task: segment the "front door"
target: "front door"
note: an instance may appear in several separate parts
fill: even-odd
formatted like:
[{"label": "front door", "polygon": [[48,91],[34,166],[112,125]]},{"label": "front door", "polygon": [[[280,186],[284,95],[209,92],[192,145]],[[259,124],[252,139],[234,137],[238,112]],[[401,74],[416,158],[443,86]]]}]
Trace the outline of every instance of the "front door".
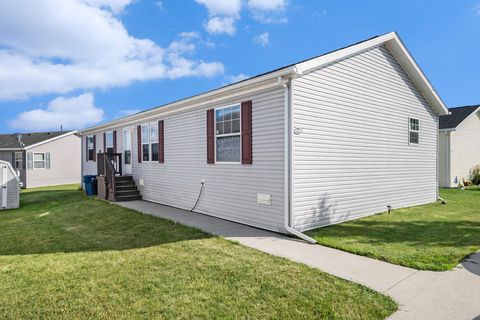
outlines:
[{"label": "front door", "polygon": [[123,157],[124,165],[123,172],[128,175],[132,174],[132,138],[131,140],[132,135],[131,128],[129,127],[123,129]]}]

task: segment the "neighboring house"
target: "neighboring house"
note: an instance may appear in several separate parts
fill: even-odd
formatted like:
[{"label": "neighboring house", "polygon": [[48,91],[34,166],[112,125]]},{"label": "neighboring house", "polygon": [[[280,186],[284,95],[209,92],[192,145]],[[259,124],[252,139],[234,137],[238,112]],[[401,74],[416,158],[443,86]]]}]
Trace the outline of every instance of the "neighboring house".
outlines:
[{"label": "neighboring house", "polygon": [[440,187],[457,187],[464,181],[469,181],[471,171],[476,165],[480,165],[480,105],[468,106],[449,109],[451,115],[445,115],[440,117],[440,136],[439,143],[440,157],[439,161],[440,169]]},{"label": "neighboring house", "polygon": [[0,160],[0,210],[13,209],[19,207],[19,201],[20,181],[15,171],[9,162]]},{"label": "neighboring house", "polygon": [[81,163],[80,159],[81,149],[81,139],[74,130],[69,132],[46,132],[32,133],[10,134],[0,134],[0,160],[9,161],[18,174],[24,188],[66,184],[75,183],[79,183],[81,179]]},{"label": "neighboring house", "polygon": [[97,153],[109,151],[123,154],[123,174],[132,176],[145,200],[190,210],[194,207],[200,192],[201,182],[206,182],[194,211],[270,230],[292,233],[304,237],[297,232],[387,211],[387,206],[397,208],[435,202],[438,195],[437,167],[438,117],[449,112],[395,33],[389,33],[357,44],[202,94],[83,130],[83,174],[97,174]]}]

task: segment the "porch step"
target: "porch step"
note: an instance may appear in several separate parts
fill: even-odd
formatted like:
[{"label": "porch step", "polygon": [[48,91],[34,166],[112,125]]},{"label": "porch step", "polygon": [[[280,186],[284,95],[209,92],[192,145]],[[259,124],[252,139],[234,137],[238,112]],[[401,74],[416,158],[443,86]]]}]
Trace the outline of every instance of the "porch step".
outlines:
[{"label": "porch step", "polygon": [[115,201],[119,202],[137,200],[143,199],[142,198],[139,191],[132,176],[116,176],[115,179]]},{"label": "porch step", "polygon": [[135,195],[133,196],[117,196],[116,198],[116,202],[121,202],[137,200],[141,200],[143,198],[139,195]]}]

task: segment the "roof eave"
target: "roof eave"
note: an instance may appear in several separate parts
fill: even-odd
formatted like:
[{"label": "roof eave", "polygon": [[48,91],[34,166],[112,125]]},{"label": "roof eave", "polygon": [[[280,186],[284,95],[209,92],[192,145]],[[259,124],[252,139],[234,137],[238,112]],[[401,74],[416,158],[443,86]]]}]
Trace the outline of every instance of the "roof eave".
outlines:
[{"label": "roof eave", "polygon": [[[77,131],[82,135],[92,132],[122,125],[149,118],[157,114],[162,113],[187,105],[201,103],[205,100],[235,92],[251,87],[256,86],[262,83],[276,79],[289,77],[298,73],[295,64],[263,75],[248,79],[223,87],[188,98],[180,100],[161,106],[128,116],[112,121],[84,129]],[[282,84],[282,82],[278,82],[278,86]]]},{"label": "roof eave", "polygon": [[445,115],[449,113],[448,109],[426,77],[418,65],[404,45],[400,38],[396,32],[391,32],[386,34],[358,44],[300,63],[296,65],[300,74],[304,74],[323,67],[328,64],[332,63],[341,59],[344,59],[357,54],[361,52],[369,50],[380,45],[385,44],[400,63],[407,73],[412,79],[432,108],[440,115]]}]

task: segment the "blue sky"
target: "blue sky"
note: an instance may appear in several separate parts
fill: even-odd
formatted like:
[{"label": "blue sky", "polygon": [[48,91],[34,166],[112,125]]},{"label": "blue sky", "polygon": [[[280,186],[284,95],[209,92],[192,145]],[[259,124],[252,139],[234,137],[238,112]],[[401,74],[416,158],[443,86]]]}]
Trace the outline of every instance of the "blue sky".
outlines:
[{"label": "blue sky", "polygon": [[136,0],[66,0],[61,2],[50,0],[28,0],[24,2],[4,1],[0,4],[0,107],[3,115],[0,121],[0,133],[59,129],[60,123],[67,129],[75,129],[96,124],[212,89],[242,78],[255,75],[390,31],[397,31],[448,107],[480,103],[480,1],[386,1],[216,0]]}]

